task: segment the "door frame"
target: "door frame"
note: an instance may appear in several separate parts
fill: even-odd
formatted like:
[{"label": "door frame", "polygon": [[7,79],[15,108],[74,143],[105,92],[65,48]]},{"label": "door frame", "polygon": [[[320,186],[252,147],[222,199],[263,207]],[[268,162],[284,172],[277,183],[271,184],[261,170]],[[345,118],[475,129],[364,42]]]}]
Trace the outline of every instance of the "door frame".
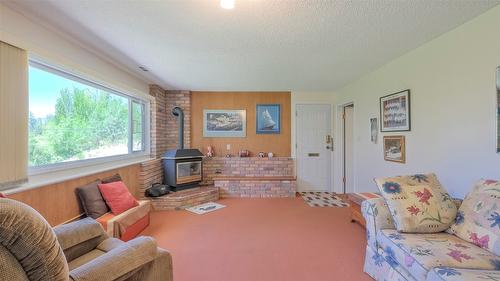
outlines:
[{"label": "door frame", "polygon": [[[329,185],[328,192],[335,192],[334,184],[335,176],[334,178],[335,170],[334,160],[335,148],[334,123],[335,123],[335,112],[334,107],[331,103],[311,102],[310,103],[306,102],[301,102],[293,105],[294,112],[291,114],[294,114],[294,121],[295,137],[293,145],[295,149],[295,175],[299,174],[298,173],[298,132],[298,121],[297,123],[298,115],[298,107],[303,106],[320,105],[329,106],[330,110],[330,134],[333,139],[333,150],[330,155],[330,159],[331,167],[330,166],[331,173],[329,179]],[[300,192],[298,185],[297,187],[297,192]]]},{"label": "door frame", "polygon": [[[344,184],[343,180],[345,168],[344,158],[345,148],[345,132],[343,115],[344,113],[344,108],[350,106],[354,106],[354,112],[355,110],[355,103],[352,101],[343,103],[336,106],[336,138],[335,136],[337,152],[335,156],[335,167],[337,167],[334,174],[339,176],[335,176],[334,180],[335,192],[340,193],[344,193]],[[352,163],[355,168],[356,164],[356,152],[355,145],[353,145],[352,152]],[[354,113],[353,118],[353,141],[355,144],[356,136],[356,132],[355,128],[356,120],[356,116]],[[356,180],[355,173],[353,173],[353,179],[352,179],[354,190],[351,192],[356,192]]]}]

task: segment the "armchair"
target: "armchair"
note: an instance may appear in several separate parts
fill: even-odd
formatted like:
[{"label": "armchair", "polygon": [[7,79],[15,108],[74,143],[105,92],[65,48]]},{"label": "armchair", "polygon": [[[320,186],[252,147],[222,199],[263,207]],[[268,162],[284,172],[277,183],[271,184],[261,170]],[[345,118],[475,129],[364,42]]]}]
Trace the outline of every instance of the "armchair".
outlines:
[{"label": "armchair", "polygon": [[96,280],[103,281],[111,280],[130,281],[149,280],[153,281],[160,280],[173,281],[171,255],[164,250],[158,248],[153,238],[147,237],[141,237],[125,242],[115,238],[109,238],[102,228],[99,223],[89,218],[56,227],[52,229],[41,215],[25,204],[10,199],[0,199],[0,280],[26,280],[57,281],[61,280],[86,281]]}]

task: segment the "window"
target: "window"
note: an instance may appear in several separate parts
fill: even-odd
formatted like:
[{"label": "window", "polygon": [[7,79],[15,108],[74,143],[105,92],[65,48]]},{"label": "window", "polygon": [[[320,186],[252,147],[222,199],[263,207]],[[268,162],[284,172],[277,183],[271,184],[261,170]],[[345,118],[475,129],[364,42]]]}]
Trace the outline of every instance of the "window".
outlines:
[{"label": "window", "polygon": [[140,154],[144,154],[147,146],[145,142],[145,117],[147,105],[145,101],[132,97],[73,75],[32,61],[29,68],[29,163],[31,168],[60,165],[65,165],[69,162]]}]

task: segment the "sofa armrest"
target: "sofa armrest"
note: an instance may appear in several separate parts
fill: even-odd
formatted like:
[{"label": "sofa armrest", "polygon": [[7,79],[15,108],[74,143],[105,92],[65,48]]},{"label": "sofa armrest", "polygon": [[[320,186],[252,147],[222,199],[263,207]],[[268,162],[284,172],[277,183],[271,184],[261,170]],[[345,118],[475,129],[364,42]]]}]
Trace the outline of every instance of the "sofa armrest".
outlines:
[{"label": "sofa armrest", "polygon": [[140,267],[154,260],[157,255],[157,245],[154,239],[150,237],[139,237],[119,246],[81,266],[74,269],[70,272],[70,279],[76,281],[111,281],[130,274],[130,273],[140,269]]},{"label": "sofa armrest", "polygon": [[109,236],[117,238],[121,238],[121,237],[128,227],[132,225],[139,220],[145,216],[149,215],[151,208],[151,202],[148,200],[140,200],[139,205],[128,210],[118,215],[113,215],[109,213],[97,219],[97,220],[104,227],[106,232]]},{"label": "sofa armrest", "polygon": [[84,219],[65,224],[54,227],[54,231],[61,246],[65,250],[70,248],[74,246],[101,236],[103,241],[107,237],[102,227],[98,222],[91,218],[86,218]]},{"label": "sofa armrest", "polygon": [[58,226],[54,228],[57,239],[63,250],[67,260],[69,262],[80,256],[89,252],[96,248],[99,244],[108,237],[102,228],[100,224],[91,218],[86,218],[81,220]]},{"label": "sofa armrest", "polygon": [[362,202],[361,209],[364,219],[365,217],[366,222],[367,242],[373,249],[375,252],[377,249],[377,244],[376,240],[377,232],[383,229],[395,229],[389,209],[383,198],[372,198],[374,199],[369,199]]}]

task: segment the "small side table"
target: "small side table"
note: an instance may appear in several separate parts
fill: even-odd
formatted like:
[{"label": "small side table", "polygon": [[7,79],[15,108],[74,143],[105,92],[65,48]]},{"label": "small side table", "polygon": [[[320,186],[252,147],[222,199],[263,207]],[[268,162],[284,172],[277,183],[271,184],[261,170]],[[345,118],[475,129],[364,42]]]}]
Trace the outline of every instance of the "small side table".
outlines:
[{"label": "small side table", "polygon": [[361,210],[361,206],[362,202],[368,199],[377,198],[381,197],[380,193],[375,193],[366,192],[362,193],[351,193],[347,194],[348,200],[350,205],[351,213],[351,222],[356,222],[360,224],[361,226],[365,227],[366,223],[365,220],[362,215]]}]

